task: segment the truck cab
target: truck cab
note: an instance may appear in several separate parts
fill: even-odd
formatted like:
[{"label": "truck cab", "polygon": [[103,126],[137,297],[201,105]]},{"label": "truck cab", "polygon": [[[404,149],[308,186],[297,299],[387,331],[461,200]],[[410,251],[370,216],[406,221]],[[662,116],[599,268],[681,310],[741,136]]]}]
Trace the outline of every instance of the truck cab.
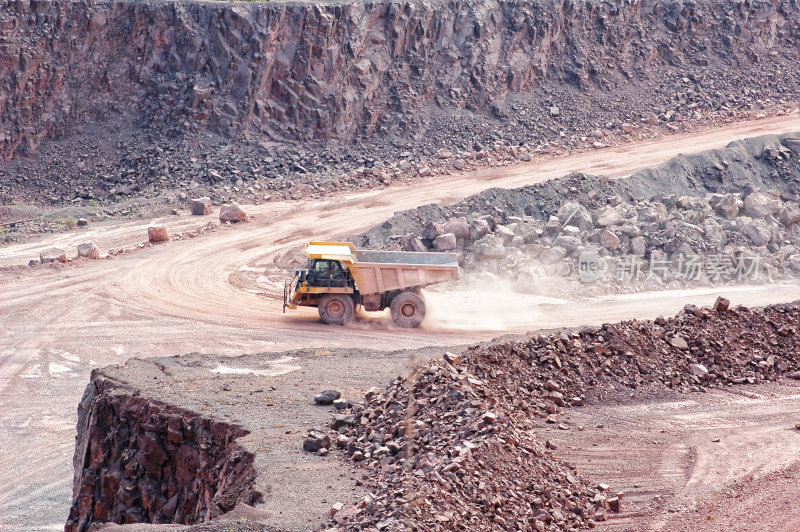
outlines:
[{"label": "truck cab", "polygon": [[349,273],[343,266],[340,261],[324,259],[309,259],[306,275],[310,286],[338,287],[355,286],[352,277]]}]

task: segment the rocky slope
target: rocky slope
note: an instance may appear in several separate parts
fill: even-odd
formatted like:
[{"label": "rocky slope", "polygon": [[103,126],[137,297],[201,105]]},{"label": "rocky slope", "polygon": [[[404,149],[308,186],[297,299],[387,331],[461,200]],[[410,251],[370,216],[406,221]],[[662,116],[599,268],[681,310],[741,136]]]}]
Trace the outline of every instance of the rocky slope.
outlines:
[{"label": "rocky slope", "polygon": [[305,180],[304,195],[375,180],[367,170],[405,154],[413,163],[388,169],[385,178],[426,172],[427,163],[415,164],[441,148],[463,154],[457,167],[484,150],[523,144],[533,150],[589,146],[648,127],[681,127],[685,121],[712,120],[797,100],[797,12],[792,1],[698,3],[673,0],[642,3],[613,2],[487,1],[341,3],[69,2],[1,0],[0,9],[0,157],[6,159],[33,154],[45,139],[63,139],[45,144],[34,158],[4,167],[0,197],[14,198],[26,191],[34,198],[59,200],[158,192],[165,188],[228,183],[231,193],[258,195],[261,190],[299,192],[291,186]]},{"label": "rocky slope", "polygon": [[555,445],[535,439],[533,429],[540,423],[549,423],[567,431],[562,415],[566,409],[598,401],[628,401],[635,395],[656,399],[669,390],[687,392],[709,387],[774,380],[785,374],[800,380],[797,354],[799,313],[797,303],[757,309],[729,308],[723,300],[712,310],[689,306],[674,318],[651,321],[628,321],[580,331],[563,331],[518,341],[501,341],[469,348],[460,357],[445,353],[444,358],[416,367],[407,379],[396,379],[384,390],[373,389],[350,411],[334,415],[331,440],[369,473],[370,494],[358,504],[336,507],[330,530],[381,529],[446,530],[572,530],[593,526],[614,511],[624,511],[624,494],[616,494],[606,485],[587,485],[581,474],[559,460]]},{"label": "rocky slope", "polygon": [[553,276],[613,288],[655,288],[698,282],[759,281],[800,274],[800,138],[769,136],[734,142],[727,148],[676,158],[657,168],[641,171],[628,178],[616,180],[576,174],[557,180],[513,190],[491,189],[452,206],[430,205],[399,214],[362,236],[362,246],[459,252],[462,266],[467,270],[486,271],[516,280],[521,289],[537,289],[537,280]]}]

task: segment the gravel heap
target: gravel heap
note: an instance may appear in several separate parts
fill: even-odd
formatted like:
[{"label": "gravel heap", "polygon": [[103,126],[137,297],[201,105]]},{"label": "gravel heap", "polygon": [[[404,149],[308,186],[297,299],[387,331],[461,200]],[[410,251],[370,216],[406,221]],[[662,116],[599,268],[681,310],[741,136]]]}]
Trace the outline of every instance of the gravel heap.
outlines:
[{"label": "gravel heap", "polygon": [[[461,266],[468,271],[490,272],[516,281],[521,290],[536,289],[538,278],[557,276],[573,281],[595,282],[606,290],[674,287],[689,284],[746,281],[792,277],[800,272],[800,185],[800,139],[792,136],[751,139],[693,157],[679,157],[654,170],[646,170],[626,179],[613,180],[576,173],[555,181],[513,190],[491,189],[452,206],[429,205],[401,213],[365,234],[360,243],[365,246],[418,251],[447,251],[459,253]],[[580,270],[587,257],[593,257],[606,273],[588,281]]]},{"label": "gravel heap", "polygon": [[495,386],[478,377],[451,358],[452,363],[442,361],[421,367],[410,380],[397,379],[382,393],[372,390],[363,406],[355,406],[350,413],[337,414],[332,425],[339,430],[334,440],[354,461],[361,461],[370,473],[372,492],[357,505],[333,506],[333,522],[344,529],[375,527],[379,530],[407,527],[427,530],[488,529],[494,525],[503,529],[558,530],[584,527],[593,521],[605,519],[609,495],[601,489],[593,489],[567,465],[559,461],[536,440],[532,432],[533,423],[518,419],[511,403],[494,395]]},{"label": "gravel heap", "polygon": [[445,354],[444,358],[417,367],[409,378],[397,378],[383,391],[370,389],[363,402],[334,415],[332,442],[363,467],[370,494],[356,505],[334,505],[331,527],[346,529],[486,530],[494,527],[504,530],[566,530],[590,526],[607,517],[608,509],[619,511],[623,494],[613,494],[606,485],[589,485],[581,475],[556,458],[553,445],[537,441],[532,430],[539,422],[552,423],[567,431],[570,427],[557,419],[562,409],[596,401],[600,393],[609,401],[615,389],[622,399],[636,389],[651,396],[675,391],[686,392],[708,387],[773,380],[784,374],[800,379],[800,362],[796,355],[800,346],[800,307],[797,303],[754,309],[739,307],[730,310],[722,298],[712,310],[688,306],[674,318],[649,321],[633,320],[580,331],[562,331],[521,341],[501,342],[471,347],[460,356]]}]

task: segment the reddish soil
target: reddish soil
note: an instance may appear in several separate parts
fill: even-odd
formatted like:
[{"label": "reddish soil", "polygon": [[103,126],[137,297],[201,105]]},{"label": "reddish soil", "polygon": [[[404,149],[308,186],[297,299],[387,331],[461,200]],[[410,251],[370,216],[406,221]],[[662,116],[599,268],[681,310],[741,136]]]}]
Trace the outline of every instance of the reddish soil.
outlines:
[{"label": "reddish soil", "polygon": [[795,381],[757,385],[741,385],[649,401],[639,400],[619,405],[602,404],[569,410],[565,417],[571,428],[568,432],[547,425],[538,431],[539,438],[553,442],[557,448],[556,454],[574,465],[593,481],[607,483],[625,493],[620,514],[614,515],[603,527],[615,531],[668,530],[693,531],[756,530],[797,531],[800,522],[790,508],[796,508],[800,500],[797,484],[800,432],[794,428],[800,417],[797,405],[800,387]]}]

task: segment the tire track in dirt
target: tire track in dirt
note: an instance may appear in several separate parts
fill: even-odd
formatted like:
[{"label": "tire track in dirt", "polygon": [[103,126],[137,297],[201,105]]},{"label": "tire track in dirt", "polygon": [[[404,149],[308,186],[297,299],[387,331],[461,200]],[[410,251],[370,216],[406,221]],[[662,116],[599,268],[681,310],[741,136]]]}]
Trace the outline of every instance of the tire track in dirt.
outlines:
[{"label": "tire track in dirt", "polygon": [[[701,514],[703,509],[714,506],[735,481],[765,477],[795,465],[800,454],[800,435],[793,429],[800,384],[788,382],[779,384],[767,383],[745,388],[754,392],[747,395],[720,389],[651,402],[643,401],[620,405],[597,405],[570,409],[565,418],[573,429],[568,432],[540,429],[540,438],[554,441],[558,455],[576,466],[585,476],[624,492],[623,511],[600,528],[617,531],[644,530],[719,530]],[[749,521],[743,530],[753,530],[753,521]],[[793,500],[800,499],[795,490]],[[719,515],[720,509],[711,512]]]}]

